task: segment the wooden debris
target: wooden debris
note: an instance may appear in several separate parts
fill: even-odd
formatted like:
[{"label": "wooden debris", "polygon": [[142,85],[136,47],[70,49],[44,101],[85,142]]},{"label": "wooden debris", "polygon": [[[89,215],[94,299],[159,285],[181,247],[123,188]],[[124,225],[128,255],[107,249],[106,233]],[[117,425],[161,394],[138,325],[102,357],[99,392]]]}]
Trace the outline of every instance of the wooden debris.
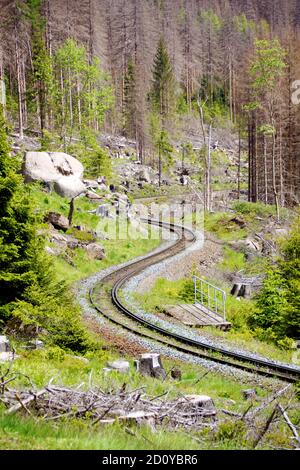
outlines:
[{"label": "wooden debris", "polygon": [[299,447],[300,445],[300,438],[296,427],[291,421],[289,417],[284,409],[281,404],[277,404],[277,407],[278,409],[281,413],[284,419],[288,426],[291,430],[294,436],[294,438],[297,442]]}]

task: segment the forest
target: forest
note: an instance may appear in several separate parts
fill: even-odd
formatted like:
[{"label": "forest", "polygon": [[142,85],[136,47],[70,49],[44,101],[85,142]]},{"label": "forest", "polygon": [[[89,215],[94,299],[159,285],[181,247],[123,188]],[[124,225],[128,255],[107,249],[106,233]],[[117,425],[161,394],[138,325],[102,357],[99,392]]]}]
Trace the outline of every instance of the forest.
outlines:
[{"label": "forest", "polygon": [[293,104],[297,86],[299,63],[299,7],[297,1],[221,1],[207,2],[198,0],[180,1],[98,1],[94,0],[79,2],[41,1],[13,2],[1,0],[1,29],[0,76],[7,86],[7,111],[19,126],[21,135],[24,129],[31,129],[45,134],[56,132],[62,140],[68,135],[83,132],[85,128],[123,134],[135,140],[140,160],[147,162],[155,149],[166,144],[193,121],[201,105],[206,123],[216,126],[225,121],[236,129],[242,138],[248,141],[249,175],[249,200],[276,203],[279,207],[298,203],[299,160],[296,156],[299,148],[297,115],[299,106]]}]

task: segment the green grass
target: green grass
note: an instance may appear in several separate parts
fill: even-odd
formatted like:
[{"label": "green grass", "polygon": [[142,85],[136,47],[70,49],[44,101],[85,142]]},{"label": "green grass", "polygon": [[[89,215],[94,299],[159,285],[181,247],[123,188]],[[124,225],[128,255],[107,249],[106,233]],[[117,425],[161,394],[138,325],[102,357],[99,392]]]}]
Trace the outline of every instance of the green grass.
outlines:
[{"label": "green grass", "polygon": [[211,232],[224,242],[228,241],[239,240],[246,238],[247,234],[246,229],[241,229],[238,225],[230,221],[235,215],[231,214],[219,212],[217,213],[206,213],[205,216],[204,226],[206,231]]},{"label": "green grass", "polygon": [[[252,384],[241,384],[233,379],[222,377],[197,366],[163,359],[163,364],[168,372],[174,365],[182,370],[182,379],[178,382],[169,378],[164,381],[146,377],[141,378],[134,370],[131,357],[131,371],[126,375],[115,372],[105,375],[102,370],[107,361],[117,357],[116,353],[107,350],[96,353],[89,353],[85,356],[89,359],[88,365],[77,358],[66,355],[58,348],[51,348],[47,350],[27,352],[14,362],[13,371],[20,373],[13,386],[19,388],[27,387],[32,388],[25,376],[29,376],[36,388],[41,388],[52,379],[54,384],[63,386],[74,387],[83,383],[82,390],[91,387],[99,387],[103,390],[119,390],[125,382],[129,390],[144,386],[144,393],[150,396],[157,396],[167,392],[169,400],[183,394],[206,394],[212,397],[217,407],[232,410],[244,410],[247,405],[242,398],[242,390]],[[54,423],[44,422],[41,418],[37,421],[31,417],[26,417],[21,413],[15,416],[5,416],[3,405],[0,409],[0,449],[146,449],[195,449],[201,447],[198,441],[192,439],[200,434],[181,430],[174,432],[158,428],[154,434],[146,427],[131,428],[136,434],[136,438],[132,438],[121,425],[117,423],[108,427],[99,426],[93,427],[88,420],[60,420]],[[219,447],[241,448],[241,441],[236,441],[231,443],[218,438],[213,446]],[[212,447],[211,440],[203,436],[203,449]],[[266,391],[258,388],[258,394],[261,398],[266,395]],[[4,372],[6,366],[1,365],[0,372]]]},{"label": "green grass", "polygon": [[31,418],[22,418],[14,416],[10,417],[0,415],[0,427],[2,431],[0,438],[0,449],[19,450],[131,450],[142,450],[146,449],[153,450],[193,450],[199,448],[199,444],[192,439],[187,432],[168,432],[161,430],[153,435],[149,428],[144,426],[135,430],[131,430],[135,435],[134,437],[127,432],[125,428],[118,424],[92,427],[83,421],[74,421],[57,424],[52,424],[45,422],[37,422]]},{"label": "green grass", "polygon": [[[112,265],[122,263],[139,256],[152,250],[159,245],[160,240],[141,238],[134,239],[127,239],[117,240],[112,238],[107,240],[98,239],[98,243],[104,247],[106,255],[105,259],[100,261],[91,259],[84,249],[79,248],[72,250],[69,249],[57,257],[53,257],[53,261],[59,278],[71,283],[93,274]],[[96,215],[88,213],[100,203],[94,203],[81,196],[75,202],[75,210],[73,220],[73,226],[85,226],[85,231],[79,231],[73,228],[69,229],[67,233],[75,237],[81,241],[94,241],[94,235],[87,231],[99,231],[105,235],[109,229],[108,224],[114,222],[110,219],[101,219]],[[69,201],[61,197],[55,193],[46,193],[41,189],[39,185],[32,185],[30,192],[33,202],[42,219],[47,212],[56,211],[67,217],[69,209]],[[55,244],[47,243],[55,249]]]},{"label": "green grass", "polygon": [[152,250],[158,246],[160,240],[141,240],[110,240],[100,241],[100,244],[104,247],[106,255],[105,259],[100,261],[91,259],[84,249],[79,248],[68,252],[68,261],[66,261],[66,256],[63,254],[54,258],[53,262],[54,262],[57,274],[60,278],[70,283],[72,283],[89,276],[110,266],[125,262],[148,252]]},{"label": "green grass", "polygon": [[[107,361],[118,357],[116,352],[106,350],[87,354],[88,363],[65,354],[58,348],[50,348],[46,350],[20,353],[21,357],[14,362],[12,372],[20,374],[15,382],[10,384],[11,388],[32,388],[25,376],[29,376],[34,386],[38,389],[43,387],[52,379],[55,385],[74,387],[83,384],[81,389],[95,388],[99,387],[103,390],[118,391],[126,382],[128,391],[144,386],[143,393],[151,397],[167,393],[166,399],[171,399],[187,394],[203,394],[211,396],[218,410],[224,409],[242,413],[250,406],[242,397],[242,390],[254,387],[251,383],[238,381],[232,378],[209,372],[202,367],[163,358],[163,364],[167,372],[174,366],[182,370],[182,379],[175,381],[169,378],[164,381],[147,377],[141,378],[134,368],[130,357],[131,369],[128,374],[111,373],[107,376],[102,370]],[[158,427],[154,434],[147,426],[134,426],[130,428],[135,437],[127,433],[125,427],[118,422],[107,426],[100,425],[93,426],[88,419],[63,419],[50,422],[30,416],[25,416],[22,411],[15,415],[6,416],[4,405],[0,405],[0,449],[97,449],[101,450],[126,449],[188,450],[197,449],[242,449],[251,447],[251,442],[245,439],[245,430],[240,422],[228,416],[215,431],[187,431],[181,429],[174,431]],[[267,448],[278,441],[287,446],[289,441],[288,431],[278,423],[275,430],[265,438],[264,447]],[[259,405],[262,399],[270,394],[266,389],[256,387],[258,398],[254,405]],[[291,415],[294,421],[300,418],[294,410]],[[0,374],[4,372],[7,366],[0,365]],[[224,417],[219,410],[219,419]],[[286,402],[283,397],[282,404]]]},{"label": "green grass", "polygon": [[220,269],[226,272],[236,272],[241,271],[245,269],[246,265],[245,255],[242,253],[235,250],[230,249],[230,248],[225,246],[223,250],[223,259],[219,265],[218,264],[218,269]]}]

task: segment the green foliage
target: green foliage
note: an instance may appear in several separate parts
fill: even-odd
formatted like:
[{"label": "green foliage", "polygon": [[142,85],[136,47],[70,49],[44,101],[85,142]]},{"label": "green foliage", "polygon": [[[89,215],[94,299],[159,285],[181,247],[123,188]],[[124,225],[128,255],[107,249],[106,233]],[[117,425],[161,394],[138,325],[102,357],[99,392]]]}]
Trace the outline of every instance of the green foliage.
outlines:
[{"label": "green foliage", "polygon": [[96,123],[102,124],[105,113],[111,106],[113,102],[112,90],[108,84],[108,78],[100,68],[99,61],[94,58],[90,63],[87,57],[86,49],[82,46],[77,45],[74,40],[68,39],[56,52],[54,59],[54,68],[57,82],[56,86],[57,90],[57,98],[56,103],[58,120],[57,124],[61,131],[62,139],[67,135],[72,135],[73,130],[88,127],[93,128]]},{"label": "green foliage", "polygon": [[155,145],[160,156],[163,158],[165,167],[168,167],[172,162],[172,154],[174,150],[171,144],[170,145],[169,137],[167,133],[167,132],[162,130],[157,137],[157,140],[155,141]]},{"label": "green foliage", "polygon": [[279,78],[283,75],[286,65],[285,61],[286,53],[282,47],[278,39],[271,40],[255,40],[255,57],[253,60],[250,71],[253,78],[253,87],[257,92],[258,94],[262,94],[267,91],[274,90],[278,83]]},{"label": "green foliage", "polygon": [[44,243],[37,235],[38,221],[30,201],[28,189],[23,184],[22,177],[16,174],[13,161],[9,155],[9,146],[7,140],[5,122],[1,111],[0,116],[0,324],[2,328],[9,321],[16,325],[21,323],[46,329],[51,335],[49,340],[63,347],[76,350],[85,350],[87,346],[87,338],[83,328],[80,323],[80,312],[75,309],[65,284],[57,280],[50,259],[44,254]]},{"label": "green foliage", "polygon": [[245,423],[241,420],[235,420],[234,422],[227,420],[220,424],[220,425],[216,434],[215,439],[222,440],[222,441],[226,440],[235,441],[244,441],[242,440],[246,438],[245,437],[247,429]]},{"label": "green foliage", "polygon": [[222,26],[222,21],[221,17],[216,14],[212,9],[207,10],[201,11],[200,15],[200,19],[204,24],[208,24],[214,31],[220,31]]},{"label": "green foliage", "polygon": [[124,131],[126,136],[130,138],[136,138],[136,115],[137,111],[136,88],[136,71],[135,66],[131,60],[128,65],[126,74],[124,78],[124,109],[123,113],[124,123]]},{"label": "green foliage", "polygon": [[172,63],[171,63],[164,39],[162,37],[158,44],[157,50],[154,61],[152,86],[150,94],[150,99],[153,111],[159,114],[163,122],[174,111],[176,98],[176,86]]},{"label": "green foliage", "polygon": [[268,272],[261,291],[257,299],[257,308],[250,320],[251,327],[268,330],[271,334],[272,339],[276,341],[284,339],[285,337],[298,338],[300,334],[300,237],[299,233],[300,225],[300,217],[297,216],[289,239],[283,244],[282,251],[282,257],[277,266],[272,268]]},{"label": "green foliage", "polygon": [[111,178],[113,173],[112,169],[111,160],[107,152],[98,144],[95,133],[93,130],[85,126],[80,131],[80,141],[75,144],[70,144],[66,149],[68,153],[73,154],[81,161],[85,169],[85,176],[93,178],[94,177],[105,176],[107,179]]}]

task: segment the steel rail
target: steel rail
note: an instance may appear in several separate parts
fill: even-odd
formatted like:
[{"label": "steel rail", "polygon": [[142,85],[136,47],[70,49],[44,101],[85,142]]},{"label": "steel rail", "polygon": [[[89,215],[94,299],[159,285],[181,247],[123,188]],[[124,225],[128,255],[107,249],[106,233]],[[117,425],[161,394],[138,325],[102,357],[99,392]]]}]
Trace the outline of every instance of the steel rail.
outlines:
[{"label": "steel rail", "polygon": [[[143,219],[144,222],[151,224],[160,226],[178,234],[179,236],[178,240],[170,246],[158,252],[147,255],[141,259],[132,262],[108,275],[102,279],[101,284],[113,281],[113,285],[110,294],[113,305],[122,313],[139,324],[167,338],[182,344],[201,349],[201,352],[188,349],[160,338],[155,338],[143,332],[138,331],[116,320],[101,309],[94,299],[94,286],[90,291],[90,301],[96,310],[114,323],[136,334],[161,343],[185,353],[203,358],[225,365],[230,366],[250,372],[291,382],[296,382],[300,380],[300,370],[292,366],[275,363],[266,359],[255,358],[246,354],[234,352],[227,349],[207,344],[169,331],[154,324],[131,311],[124,305],[120,299],[119,294],[121,287],[131,278],[135,276],[146,268],[185,250],[186,242],[191,243],[195,242],[195,235],[190,229],[180,226],[150,219]],[[230,360],[210,355],[202,352],[203,350],[222,355]],[[239,361],[234,363],[232,360]]]}]

